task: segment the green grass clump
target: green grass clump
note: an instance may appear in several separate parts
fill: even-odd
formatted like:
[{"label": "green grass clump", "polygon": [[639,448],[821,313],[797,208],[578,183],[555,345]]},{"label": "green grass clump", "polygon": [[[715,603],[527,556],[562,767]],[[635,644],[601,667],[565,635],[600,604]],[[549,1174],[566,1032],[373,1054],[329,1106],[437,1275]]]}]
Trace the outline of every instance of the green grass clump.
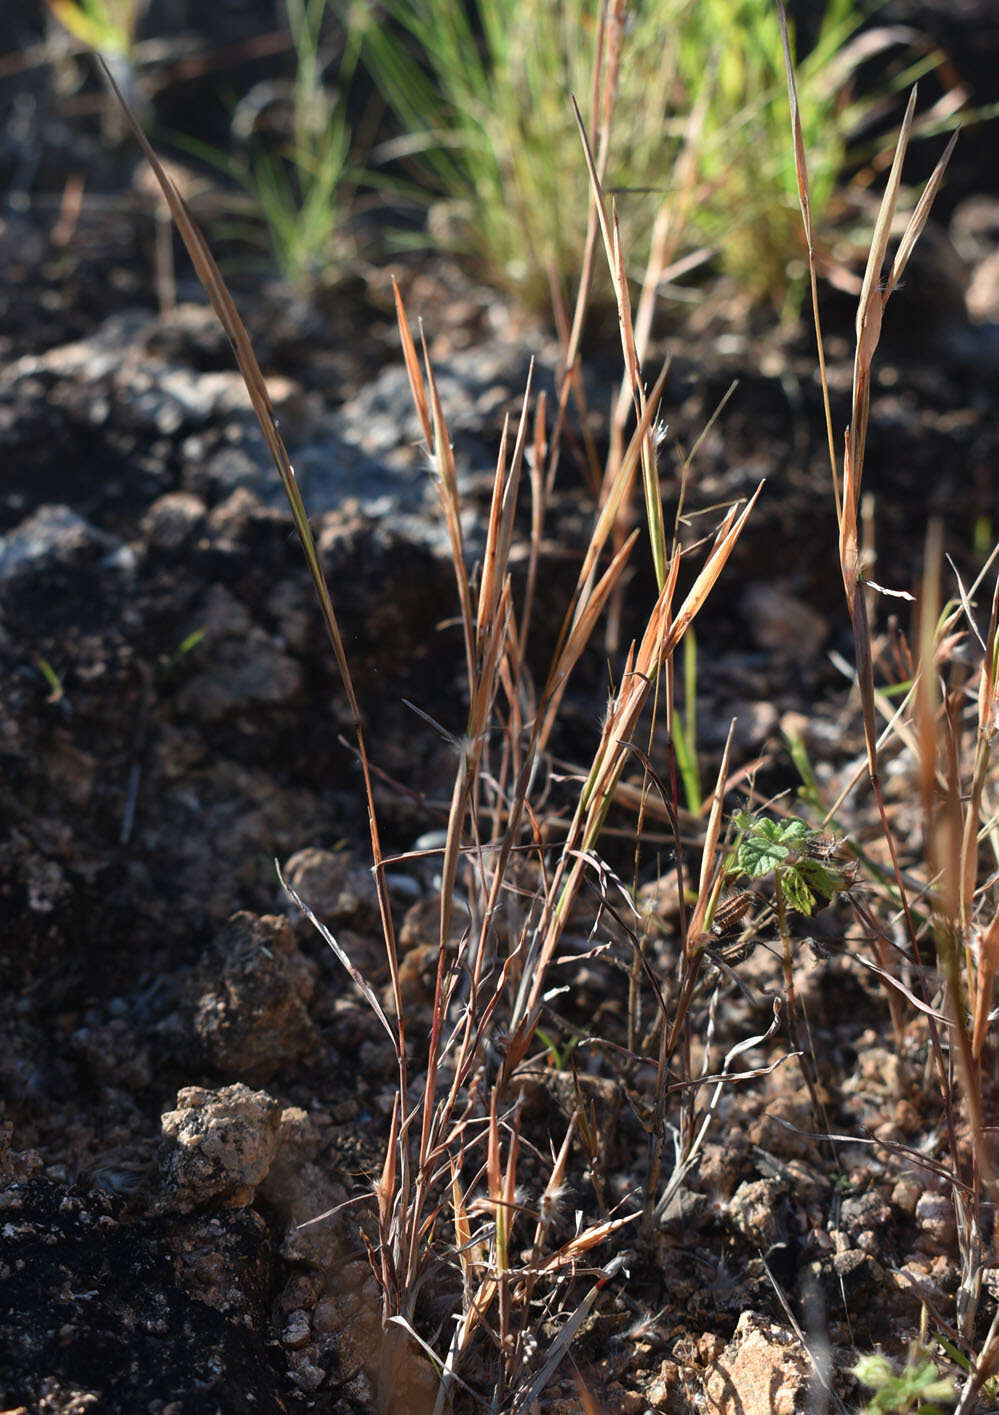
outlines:
[{"label": "green grass clump", "polygon": [[[804,266],[793,159],[787,151],[784,78],[777,14],[770,0],[651,0],[645,5],[611,4],[605,28],[595,0],[525,0],[514,8],[498,0],[479,0],[475,7],[452,0],[387,0],[383,14],[366,5],[353,8],[347,24],[362,37],[365,60],[405,135],[388,152],[408,158],[418,182],[446,196],[451,238],[479,257],[488,275],[534,305],[548,305],[550,270],[567,288],[583,264],[587,191],[568,97],[575,93],[602,161],[605,188],[615,199],[628,250],[647,249],[656,225],[668,221],[673,261],[697,261],[713,255],[750,295],[783,306],[803,290]],[[832,0],[816,43],[798,69],[802,122],[810,154],[813,213],[820,221],[843,167],[855,111],[848,101],[849,63],[836,62],[861,16],[854,0]],[[604,86],[594,86],[594,49]]]},{"label": "green grass clump", "polygon": [[331,0],[283,0],[293,52],[293,71],[286,81],[265,86],[237,108],[232,121],[233,135],[243,150],[233,157],[188,137],[183,142],[189,150],[220,169],[246,191],[256,214],[257,238],[262,224],[270,252],[281,275],[304,294],[337,282],[352,254],[347,234],[358,186],[352,163],[354,136],[347,112],[346,95],[356,67],[357,51],[334,22]]},{"label": "green grass clump", "polygon": [[[804,291],[804,256],[793,155],[786,141],[786,99],[778,14],[772,0],[702,0],[685,6],[679,35],[677,63],[685,99],[692,105],[703,82],[709,94],[696,155],[699,199],[691,208],[691,232],[717,252],[721,267],[755,300],[767,300],[788,313],[796,313]],[[796,66],[800,112],[809,163],[812,214],[821,225],[847,158],[849,134],[859,115],[849,93],[850,63],[843,64],[844,45],[860,23],[861,13],[854,0],[833,0],[826,9],[821,31],[813,48]]]},{"label": "green grass clump", "polygon": [[347,115],[344,88],[349,81],[356,56],[347,51],[339,59],[338,86],[334,91],[325,81],[329,59],[323,48],[323,29],[329,0],[284,0],[295,56],[295,73],[290,86],[291,112],[288,137],[279,149],[258,142],[252,146],[245,165],[233,171],[256,200],[269,234],[272,251],[281,273],[295,286],[307,288],[327,281],[342,268],[337,245],[353,203],[354,183],[350,168],[352,134]]}]

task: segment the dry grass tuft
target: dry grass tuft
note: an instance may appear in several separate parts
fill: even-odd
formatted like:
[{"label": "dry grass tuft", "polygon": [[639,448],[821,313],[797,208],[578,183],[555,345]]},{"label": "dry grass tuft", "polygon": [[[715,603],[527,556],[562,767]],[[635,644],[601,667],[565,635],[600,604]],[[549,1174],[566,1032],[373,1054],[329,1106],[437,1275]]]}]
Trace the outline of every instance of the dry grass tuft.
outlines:
[{"label": "dry grass tuft", "polygon": [[[372,856],[391,988],[385,1007],[319,919],[314,921],[376,1013],[393,1046],[398,1083],[381,1172],[372,1189],[378,1236],[371,1257],[383,1295],[378,1366],[381,1408],[442,1410],[466,1388],[512,1415],[531,1409],[626,1262],[626,1244],[647,1241],[683,1185],[717,1116],[723,1088],[781,1065],[735,1071],[739,1058],[785,1029],[802,1062],[818,1116],[822,1108],[800,1034],[785,913],[801,896],[784,896],[777,870],[776,907],[785,963],[784,1017],[711,1063],[711,1029],[696,1060],[694,1009],[723,921],[743,909],[727,895],[739,825],[731,817],[731,735],[701,814],[681,817],[675,754],[660,772],[649,750],[657,718],[676,741],[675,683],[692,627],[723,573],[761,491],[725,511],[683,596],[678,587],[687,551],[664,513],[657,460],[660,412],[669,366],[649,385],[645,372],[652,295],[662,258],[653,254],[634,318],[620,225],[604,189],[605,133],[594,149],[576,108],[590,190],[585,265],[572,318],[563,310],[564,370],[552,413],[528,383],[518,419],[505,425],[498,453],[483,558],[473,574],[462,536],[462,504],[446,418],[422,330],[415,334],[397,288],[396,306],[403,357],[450,540],[463,637],[468,713],[459,739],[440,869],[439,948],[428,1033],[407,1018],[363,724],[337,619],[296,482],[249,339],[205,242],[137,124],[136,133],[233,350],[285,489],[353,716],[370,822]],[[900,1049],[924,1028],[946,1119],[949,1179],[958,1216],[963,1271],[952,1330],[969,1366],[960,1408],[966,1411],[999,1357],[999,1323],[976,1354],[972,1343],[988,1255],[982,1205],[999,1197],[981,1098],[983,1055],[999,954],[999,917],[985,856],[999,847],[989,801],[990,763],[999,697],[997,598],[983,634],[975,628],[974,586],[941,611],[939,537],[930,535],[911,685],[899,709],[892,709],[878,684],[885,653],[874,626],[876,588],[867,577],[858,525],[872,369],[886,307],[927,218],[953,145],[948,147],[913,213],[886,275],[888,243],[916,101],[909,103],[871,244],[857,315],[852,407],[839,478],[819,321],[809,181],[786,28],[781,11],[796,170],[810,269],[845,595],[854,635],[869,779],[889,863],[864,901],[846,886],[876,952]],[[544,681],[533,680],[526,652],[536,598],[545,518],[572,401],[580,398],[579,351],[599,243],[617,303],[624,371],[607,462],[591,468],[595,505],[590,533]],[[585,956],[578,937],[595,933],[594,918],[612,928],[626,962],[630,1003],[625,1044],[581,1036],[578,1050],[601,1057],[648,1139],[639,1185],[623,1193],[601,1171],[597,1116],[577,1070],[570,1118],[544,1154],[525,1127],[525,1088],[545,1068],[570,1071],[544,1027]],[[639,477],[657,590],[642,631],[620,656],[598,741],[557,830],[546,820],[549,746],[571,677],[610,609],[640,538],[629,511]],[[666,823],[674,851],[679,940],[675,977],[657,976],[630,885],[619,880],[599,853],[612,806],[636,797],[626,767],[641,767],[635,838],[653,811]],[[895,837],[878,770],[888,734],[909,753],[922,816],[922,852]],[[511,570],[516,510],[525,481],[532,501],[527,586],[518,599]],[[421,1324],[422,1298],[445,1275],[456,1296],[447,1323],[429,1337]],[[562,1215],[567,1178],[582,1155],[588,1188],[574,1227]],[[950,654],[958,637],[978,646],[973,673]],[[579,1378],[581,1407],[597,1411],[597,1398]],[[901,917],[906,946],[896,946],[890,920]],[[832,819],[845,801],[823,805]]]}]

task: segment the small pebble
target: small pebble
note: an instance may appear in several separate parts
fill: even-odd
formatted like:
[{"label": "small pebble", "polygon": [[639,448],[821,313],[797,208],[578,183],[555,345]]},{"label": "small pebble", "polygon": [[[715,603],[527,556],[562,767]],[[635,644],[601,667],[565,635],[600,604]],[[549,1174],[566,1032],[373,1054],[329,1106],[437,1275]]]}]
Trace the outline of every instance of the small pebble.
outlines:
[{"label": "small pebble", "polygon": [[915,1211],[918,1200],[924,1191],[922,1186],[913,1176],[903,1176],[895,1184],[892,1190],[891,1197],[892,1204],[902,1212],[911,1216]]},{"label": "small pebble", "polygon": [[915,1218],[926,1237],[941,1247],[948,1247],[954,1242],[956,1235],[956,1224],[952,1203],[949,1197],[943,1194],[928,1192],[922,1194],[915,1206]]},{"label": "small pebble", "polygon": [[295,1349],[301,1348],[308,1343],[311,1334],[308,1314],[303,1310],[299,1309],[290,1314],[282,1333],[282,1342],[285,1346]]}]

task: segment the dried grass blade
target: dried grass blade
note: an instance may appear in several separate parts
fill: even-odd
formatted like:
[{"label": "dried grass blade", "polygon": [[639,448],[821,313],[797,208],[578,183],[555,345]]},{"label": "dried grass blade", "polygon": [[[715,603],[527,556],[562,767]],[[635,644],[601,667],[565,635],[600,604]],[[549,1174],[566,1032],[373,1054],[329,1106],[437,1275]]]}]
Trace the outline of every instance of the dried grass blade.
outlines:
[{"label": "dried grass blade", "polygon": [[830,399],[819,308],[818,287],[807,162],[793,62],[791,54],[786,11],[782,0],[777,0],[778,19],[780,28],[790,112],[796,181],[807,249],[811,299],[829,456],[837,518],[841,518],[842,512]]},{"label": "dried grass blade", "polygon": [[503,660],[504,651],[510,639],[510,628],[512,620],[512,599],[510,579],[508,575],[502,585],[500,601],[487,628],[488,636],[479,649],[480,659],[476,681],[473,686],[469,724],[466,771],[473,774],[478,768],[484,737],[489,727],[490,708],[495,696],[499,666]]},{"label": "dried grass blade", "polygon": [[695,937],[704,930],[720,883],[717,861],[718,846],[721,836],[725,792],[735,725],[735,719],[730,724],[711,802],[702,851],[697,901],[688,926],[688,937]]},{"label": "dried grass blade", "polygon": [[858,304],[856,331],[859,358],[861,350],[866,348],[865,334],[871,314],[877,305],[882,305],[881,276],[885,261],[901,180],[901,173],[912,127],[917,91],[915,85],[911,92],[897,141],[892,164],[873,233]]},{"label": "dried grass blade", "polygon": [[619,223],[615,211],[608,217],[600,179],[578,107],[573,97],[573,106],[582,141],[618,309],[618,318],[625,364],[625,377],[631,389],[636,415],[644,429],[638,447],[642,468],[647,520],[657,584],[660,590],[666,581],[668,557],[654,441],[651,431],[651,420],[644,417],[646,401],[631,309],[630,296]]},{"label": "dried grass blade", "polygon": [[859,478],[855,475],[851,433],[848,429],[844,442],[844,463],[843,498],[839,521],[839,546],[841,570],[848,607],[850,607],[859,582],[859,556],[857,515],[860,489]]},{"label": "dried grass blade", "polygon": [[534,371],[534,360],[532,356],[528,372],[511,464],[510,472],[504,492],[500,562],[505,576],[513,539],[516,511],[530,422],[529,413]]},{"label": "dried grass blade", "polygon": [[[471,1396],[478,1400],[478,1394],[466,1382],[451,1369],[443,1367],[440,1356],[416,1331],[412,1325],[404,1316],[396,1314],[388,1318],[388,1323],[406,1333],[427,1357],[433,1369],[441,1374],[450,1383],[456,1383]],[[401,1383],[396,1382],[394,1392],[397,1402],[402,1393],[398,1387]],[[394,1404],[392,1408],[397,1408]]]},{"label": "dried grass blade", "polygon": [[502,429],[493,484],[485,547],[483,555],[476,622],[476,657],[481,651],[481,643],[487,627],[491,622],[498,598],[502,574],[497,565],[500,555],[500,529],[506,479],[506,463],[509,432],[509,416],[505,416]]},{"label": "dried grass blade", "polygon": [[576,587],[563,628],[562,639],[566,635],[586,586],[593,575],[596,563],[613,529],[622,506],[630,492],[635,474],[641,457],[643,442],[653,422],[658,404],[669,373],[671,361],[667,360],[647,400],[643,412],[621,464],[599,512],[595,526],[581,566]]},{"label": "dried grass blade", "polygon": [[634,340],[634,332],[630,315],[630,302],[620,243],[620,233],[615,220],[608,216],[602,185],[580,110],[573,95],[571,101],[581,139],[609,269],[617,300],[619,325],[626,370],[634,391],[640,384],[637,353]]},{"label": "dried grass blade", "polygon": [[531,492],[531,531],[528,570],[520,621],[518,653],[522,660],[526,648],[534,606],[542,536],[547,505],[547,490],[544,470],[546,450],[546,418],[547,402],[545,390],[541,390],[536,403],[533,445],[529,465]]},{"label": "dried grass blade", "polygon": [[[635,659],[635,671],[622,689],[580,802],[587,814],[584,848],[591,848],[599,834],[625,759],[626,745],[632,737],[655,678],[699,612],[722,571],[765,484],[761,482],[753,496],[737,516],[732,508],[724,519],[708,557],[675,618],[671,618],[670,611],[679,559],[674,559],[671,575],[651,615]],[[606,750],[611,742],[615,750]]]},{"label": "dried grass blade", "polygon": [[487,1146],[486,1169],[487,1187],[494,1218],[496,1253],[496,1269],[501,1276],[508,1267],[507,1240],[507,1214],[505,1210],[498,1121],[496,1107],[496,1089],[491,1093]]},{"label": "dried grass blade", "polygon": [[491,627],[506,576],[513,536],[514,522],[528,428],[530,397],[534,366],[532,359],[527,379],[509,473],[506,472],[506,453],[509,431],[509,418],[504,419],[500,452],[498,456],[483,564],[477,623],[477,645],[480,656],[482,637]]},{"label": "dried grass blade", "polygon": [[793,62],[791,54],[787,18],[783,0],[777,0],[777,7],[789,101],[797,188],[806,238],[810,251],[813,246],[813,229],[811,215],[806,152],[803,135]]},{"label": "dried grass blade", "polygon": [[419,363],[419,359],[412,336],[401,293],[397,280],[393,275],[392,280],[397,320],[404,360],[413,400],[428,449],[433,446],[433,433],[422,374]]},{"label": "dried grass blade", "polygon": [[395,936],[388,891],[381,865],[382,855],[371,776],[361,715],[340,630],[305,508],[259,365],[238,312],[206,243],[104,61],[97,56],[107,82],[116,97],[159,184],[198,275],[231,345],[266,444],[281,478],[350,707],[364,785],[380,918],[398,1016],[397,1060],[404,1074],[404,1037]]},{"label": "dried grass blade", "polygon": [[739,386],[739,380],[734,378],[710,414],[684,458],[683,471],[688,471],[695,460],[702,445]]},{"label": "dried grass blade", "polygon": [[858,684],[861,696],[862,711],[868,757],[868,769],[873,782],[877,777],[878,765],[878,741],[872,652],[870,631],[863,585],[858,583],[854,589],[851,611],[853,625]]},{"label": "dried grass blade", "polygon": [[880,286],[901,179],[901,171],[911,131],[917,91],[914,86],[904,117],[871,242],[857,311],[851,423],[848,438],[858,490],[861,480],[869,410],[871,364],[880,338],[886,295]]},{"label": "dried grass blade", "polygon": [[577,1395],[580,1403],[581,1415],[607,1415],[606,1409],[596,1398],[586,1383],[580,1371],[577,1369],[572,1372]]},{"label": "dried grass blade", "polygon": [[452,559],[458,588],[465,644],[468,679],[470,685],[474,684],[475,670],[475,619],[460,520],[460,501],[454,457],[444,414],[425,340],[423,346],[424,362],[429,390],[433,433],[431,445],[438,472],[438,486],[451,546]]},{"label": "dried grass blade", "polygon": [[977,970],[972,1045],[972,1055],[977,1062],[980,1058],[987,1030],[993,992],[994,979],[999,968],[999,911],[983,932],[978,942],[977,959],[978,966]]},{"label": "dried grass blade", "polygon": [[[650,252],[643,280],[634,322],[636,351],[640,360],[644,360],[650,336],[659,282],[673,278],[671,260],[681,236],[688,228],[688,214],[695,195],[703,129],[714,93],[717,65],[712,65],[712,72],[701,86],[685,123],[681,146],[668,184],[669,196],[657,213],[650,244]],[[627,384],[623,380],[615,410],[615,419],[622,419],[629,391]]]},{"label": "dried grass blade", "polygon": [[991,740],[999,726],[999,577],[997,577],[992,600],[988,630],[986,635],[978,703],[978,734]]},{"label": "dried grass blade", "polygon": [[604,573],[591,592],[553,666],[544,691],[542,725],[538,735],[538,743],[541,750],[545,747],[553,727],[563,692],[574,667],[588,642],[612,592],[619,580],[639,534],[637,527],[617,552]]},{"label": "dried grass blade", "polygon": [[623,1218],[607,1220],[583,1231],[558,1249],[542,1266],[539,1271],[543,1273],[554,1273],[577,1262],[594,1248],[613,1234],[639,1218],[641,1213],[635,1212]]},{"label": "dried grass blade", "polygon": [[655,442],[650,429],[641,443],[641,458],[647,522],[657,584],[661,590],[666,581],[669,562]]},{"label": "dried grass blade", "polygon": [[455,1246],[465,1281],[469,1282],[474,1272],[474,1261],[471,1253],[472,1231],[465,1196],[461,1183],[461,1165],[452,1157],[448,1157],[451,1174],[451,1200],[455,1238]]},{"label": "dried grass blade", "polygon": [[183,199],[164,169],[103,59],[97,56],[106,80],[126,115],[138,142],[157,180],[200,280],[231,345],[260,427],[285,489],[321,607],[344,685],[356,722],[361,718],[338,626],[294,472],[280,433],[266,385],[246,330],[202,234],[195,224]]},{"label": "dried grass blade", "polygon": [[[582,411],[586,408],[578,366],[578,357],[595,267],[599,220],[592,196],[587,211],[587,229],[572,324],[564,340],[564,370],[560,384],[557,413],[549,450],[546,478],[549,488],[553,483],[560,451],[562,434],[570,395],[574,393]],[[609,154],[613,115],[616,101],[624,19],[621,0],[615,0],[614,13],[608,4],[601,4],[596,38],[591,96],[592,120],[598,134],[597,170],[603,180]],[[584,411],[583,434],[589,476],[595,495],[600,485],[599,460]],[[561,293],[555,288],[554,306],[561,305]]]},{"label": "dried grass blade", "polygon": [[678,644],[700,610],[717,581],[745,526],[765,485],[762,480],[738,516],[731,510],[722,523],[705,565],[701,568],[676,617],[670,624],[666,636],[662,636],[658,620],[669,601],[661,595],[638,652],[636,663],[637,672],[648,678]]},{"label": "dried grass blade", "polygon": [[275,866],[280,884],[286,893],[310,921],[327,943],[351,978],[388,1034],[397,1053],[399,1048],[399,1038],[389,1022],[374,991],[356,968],[346,953],[327,927],[321,922],[306,903],[284,878],[279,864],[275,859]]},{"label": "dried grass blade", "polygon": [[602,1271],[602,1276],[593,1286],[575,1311],[562,1326],[550,1349],[546,1359],[532,1382],[519,1396],[511,1411],[511,1415],[525,1415],[539,1395],[545,1388],[564,1358],[572,1341],[591,1311],[602,1288],[624,1265],[625,1258],[619,1254]]},{"label": "dried grass blade", "polygon": [[[380,1229],[384,1240],[390,1235],[392,1224],[392,1210],[395,1193],[397,1153],[396,1149],[399,1135],[399,1095],[394,1096],[389,1138],[387,1144],[381,1175],[374,1187],[379,1217]],[[388,1241],[382,1241],[383,1254],[388,1252],[389,1246]]]},{"label": "dried grass blade", "polygon": [[[964,826],[961,845],[961,895],[960,904],[962,925],[967,933],[972,917],[978,860],[978,839],[983,797],[996,729],[997,619],[999,611],[999,579],[997,579],[991,606],[989,624],[983,648],[983,657],[978,686],[978,705],[975,759],[970,791],[964,807]],[[971,623],[970,606],[966,603],[965,609]]]},{"label": "dried grass blade", "polygon": [[890,297],[902,276],[917,242],[924,228],[958,138],[959,134],[955,131],[930,177],[908,222],[894,259],[884,292],[884,302]]},{"label": "dried grass blade", "polygon": [[761,482],[742,512],[736,516],[733,508],[724,518],[708,557],[675,618],[671,617],[671,606],[680,558],[674,558],[669,579],[654,608],[635,658],[634,673],[623,680],[617,703],[607,724],[589,777],[580,799],[580,806],[586,813],[584,849],[591,849],[599,835],[623,766],[627,749],[656,676],[682,639],[711,591],[731,553],[765,483]]},{"label": "dried grass blade", "polygon": [[920,598],[919,649],[915,712],[919,777],[925,837],[928,850],[932,851],[935,837],[934,822],[936,791],[937,730],[936,726],[939,706],[935,643],[939,604],[940,529],[938,523],[932,521],[927,534],[922,591]]}]

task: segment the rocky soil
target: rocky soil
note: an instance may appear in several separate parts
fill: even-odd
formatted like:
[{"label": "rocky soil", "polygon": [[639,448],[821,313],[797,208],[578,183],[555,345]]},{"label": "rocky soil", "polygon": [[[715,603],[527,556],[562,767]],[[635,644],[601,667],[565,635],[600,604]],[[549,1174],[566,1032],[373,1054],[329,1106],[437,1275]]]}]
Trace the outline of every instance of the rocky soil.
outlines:
[{"label": "rocky soil", "polygon": [[[96,128],[47,106],[32,176],[2,155],[18,199],[0,214],[0,905],[5,924],[0,976],[0,1405],[27,1413],[370,1412],[386,1355],[368,1246],[375,1233],[369,1191],[380,1170],[396,1086],[392,1048],[339,964],[277,884],[275,860],[377,991],[386,985],[350,717],[282,498],[222,335],[183,270],[176,310],[156,310],[150,261],[151,210],[126,185],[132,153],[105,154]],[[606,1412],[795,1412],[857,1401],[849,1367],[875,1345],[902,1357],[925,1308],[943,1331],[960,1276],[952,1194],[934,1167],[942,1120],[918,1017],[896,1045],[882,987],[844,942],[844,914],[812,920],[795,965],[835,1144],[819,1139],[794,1061],[726,1090],[704,1153],[650,1241],[626,1232],[627,1256],[573,1348],[582,1378]],[[463,727],[462,650],[446,536],[424,463],[392,322],[388,268],[371,268],[318,308],[273,285],[237,290],[304,490],[367,721],[385,849],[405,853],[446,821],[454,755],[406,700],[456,734]],[[762,793],[794,786],[782,733],[799,730],[830,795],[855,771],[863,746],[856,704],[836,663],[851,653],[835,556],[835,529],[809,336],[713,319],[667,343],[673,350],[663,488],[734,376],[741,386],[700,452],[691,511],[744,497],[765,475],[768,491],[699,629],[698,726],[707,776],[734,715],[736,766],[758,760]],[[961,169],[937,231],[961,274],[932,299],[915,271],[879,362],[867,462],[881,584],[913,587],[927,518],[939,515],[963,576],[998,523],[996,391],[999,386],[999,200],[975,167]],[[556,387],[556,342],[453,265],[433,259],[396,262],[411,315],[424,317],[459,466],[471,556],[481,544],[498,433],[537,357],[537,387]],[[546,529],[535,660],[540,671],[571,586],[591,510],[570,445]],[[433,859],[398,864],[389,874],[413,1018],[426,1017],[434,965],[436,883]],[[764,945],[721,982],[710,1016],[717,1049],[766,1033],[781,986],[780,963]],[[582,1079],[600,1113],[600,1168],[616,1201],[640,1184],[646,1137],[607,1067],[595,1062]],[[601,957],[575,965],[552,1026],[615,1036],[627,991],[620,970]],[[605,693],[606,662],[598,644],[567,701],[555,755],[579,767],[593,750]],[[551,1066],[524,1079],[524,1121],[541,1153],[563,1133],[577,1093]],[[85,203],[68,238],[58,225],[65,151],[102,172],[114,199]],[[393,1379],[396,1414],[433,1410],[434,1382],[423,1357],[407,1353]],[[830,350],[838,426],[848,416],[849,327],[832,306]],[[613,342],[603,343],[587,366],[589,406],[605,408],[617,374]],[[639,566],[627,591],[621,639],[638,626],[653,596],[652,574]],[[657,968],[668,978],[677,951],[668,898],[658,898]],[[581,1409],[569,1363],[554,1376],[538,1409]],[[42,99],[42,70],[15,74],[7,112]],[[594,1205],[577,1146],[568,1211]],[[426,1294],[427,1334],[447,1318],[451,1291]],[[787,1049],[779,1036],[756,1051],[762,1069]],[[990,1270],[980,1312],[987,1327],[997,1295]]]}]

